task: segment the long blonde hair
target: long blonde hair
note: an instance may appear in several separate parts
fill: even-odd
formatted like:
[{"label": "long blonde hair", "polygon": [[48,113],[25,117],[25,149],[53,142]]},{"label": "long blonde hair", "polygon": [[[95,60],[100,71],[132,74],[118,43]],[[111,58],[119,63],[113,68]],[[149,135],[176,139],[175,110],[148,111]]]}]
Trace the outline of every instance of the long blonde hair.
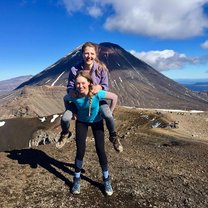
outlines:
[{"label": "long blonde hair", "polygon": [[95,61],[98,65],[98,68],[95,70],[98,72],[102,71],[100,70],[103,69],[107,71],[108,71],[108,70],[106,66],[103,62],[99,60],[98,55],[98,48],[97,44],[91,42],[87,42],[83,44],[82,49],[82,55],[84,52],[86,47],[91,47],[95,49],[96,56]]},{"label": "long blonde hair", "polygon": [[88,116],[92,115],[91,114],[92,100],[93,94],[92,89],[93,91],[93,82],[89,72],[85,70],[82,70],[78,72],[75,78],[75,80],[79,77],[81,76],[82,77],[86,78],[89,83],[90,83],[89,88],[88,96],[89,98],[89,104],[88,113],[89,111]]}]

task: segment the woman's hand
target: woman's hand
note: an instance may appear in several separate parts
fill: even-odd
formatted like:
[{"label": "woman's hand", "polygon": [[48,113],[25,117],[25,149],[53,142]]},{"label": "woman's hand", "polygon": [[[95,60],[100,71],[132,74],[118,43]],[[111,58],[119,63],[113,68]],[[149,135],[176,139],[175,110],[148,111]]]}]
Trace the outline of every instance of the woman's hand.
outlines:
[{"label": "woman's hand", "polygon": [[69,96],[72,98],[76,98],[78,96],[78,92],[75,90],[70,90],[69,92]]},{"label": "woman's hand", "polygon": [[101,85],[93,85],[92,88],[92,92],[93,94],[97,94],[99,90],[103,90],[102,89]]}]

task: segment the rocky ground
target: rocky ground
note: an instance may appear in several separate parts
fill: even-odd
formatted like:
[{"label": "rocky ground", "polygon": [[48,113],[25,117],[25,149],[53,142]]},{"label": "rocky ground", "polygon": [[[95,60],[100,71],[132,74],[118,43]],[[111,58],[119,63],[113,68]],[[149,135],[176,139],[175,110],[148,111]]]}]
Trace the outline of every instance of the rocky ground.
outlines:
[{"label": "rocky ground", "polygon": [[84,168],[82,172],[81,193],[78,197],[70,193],[72,183],[74,167],[73,165],[75,153],[75,141],[73,140],[65,145],[62,149],[57,149],[54,143],[0,153],[0,207],[5,208],[31,208],[44,207],[48,208],[83,207],[114,207],[130,207],[179,208],[204,208],[208,207],[208,141],[207,137],[208,121],[208,112],[201,113],[179,112],[168,112],[152,110],[132,109],[117,107],[115,115],[117,127],[124,149],[122,153],[115,152],[112,145],[108,140],[106,135],[106,148],[114,194],[110,197],[105,196],[103,190],[101,173],[94,147],[94,142],[89,131],[89,137],[87,141],[87,149],[84,162]]}]

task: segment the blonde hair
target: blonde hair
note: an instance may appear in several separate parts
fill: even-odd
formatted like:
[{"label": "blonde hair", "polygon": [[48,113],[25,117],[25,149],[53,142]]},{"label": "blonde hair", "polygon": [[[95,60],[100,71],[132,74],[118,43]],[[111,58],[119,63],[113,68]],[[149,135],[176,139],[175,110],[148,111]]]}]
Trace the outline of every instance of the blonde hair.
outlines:
[{"label": "blonde hair", "polygon": [[93,82],[89,72],[84,70],[82,70],[78,72],[75,78],[75,80],[79,77],[81,76],[82,77],[86,78],[89,83],[90,83],[89,88],[88,96],[89,98],[89,104],[88,113],[89,111],[88,116],[92,115],[91,114],[92,100],[93,94],[92,89],[93,91]]},{"label": "blonde hair", "polygon": [[108,70],[106,66],[103,62],[99,60],[98,55],[98,48],[97,44],[91,42],[87,42],[83,44],[82,49],[82,55],[84,52],[86,47],[90,47],[94,48],[96,55],[95,61],[98,65],[98,68],[95,70],[98,72],[102,71],[100,70],[103,69],[107,71],[108,71]]}]

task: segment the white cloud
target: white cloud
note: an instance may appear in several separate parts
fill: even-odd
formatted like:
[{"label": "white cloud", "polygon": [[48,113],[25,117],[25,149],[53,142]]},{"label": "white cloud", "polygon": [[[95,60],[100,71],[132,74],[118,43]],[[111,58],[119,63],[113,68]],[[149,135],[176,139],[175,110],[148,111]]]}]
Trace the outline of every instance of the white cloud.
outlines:
[{"label": "white cloud", "polygon": [[84,12],[84,13],[93,17],[96,18],[100,16],[102,16],[102,7],[100,3],[98,5],[98,0],[91,0],[87,1],[83,0],[59,0],[61,4],[65,7],[67,11],[70,15],[74,13],[75,12],[79,11]]},{"label": "white cloud", "polygon": [[80,10],[84,7],[85,3],[84,0],[60,0],[61,4],[63,4],[69,14],[73,14],[72,13]]},{"label": "white cloud", "polygon": [[168,49],[161,51],[155,51],[141,52],[137,52],[133,50],[130,51],[131,55],[132,54],[141,60],[147,63],[154,68],[159,71],[162,71],[174,69],[179,69],[183,67],[184,65],[189,64],[196,64],[200,62],[200,59],[195,57],[188,57],[184,54],[178,53],[172,50],[166,50]]},{"label": "white cloud", "polygon": [[208,26],[208,18],[205,14],[203,10],[203,6],[208,3],[208,0],[147,0],[127,0],[129,1],[123,0],[90,0],[86,1],[82,0],[62,0],[68,12],[73,12],[78,11],[82,9],[87,13],[92,16],[97,17],[102,15],[102,10],[107,7],[111,8],[111,16],[106,17],[104,25],[106,29],[111,31],[116,30],[121,32],[130,33],[141,35],[145,35],[165,39],[183,39],[201,35]]},{"label": "white cloud", "polygon": [[201,44],[201,47],[205,49],[208,49],[208,40],[207,40]]},{"label": "white cloud", "polygon": [[91,6],[93,7],[88,7],[87,11],[88,9],[88,14],[93,17],[98,18],[96,17],[102,16],[102,12],[100,8],[96,6]]}]

